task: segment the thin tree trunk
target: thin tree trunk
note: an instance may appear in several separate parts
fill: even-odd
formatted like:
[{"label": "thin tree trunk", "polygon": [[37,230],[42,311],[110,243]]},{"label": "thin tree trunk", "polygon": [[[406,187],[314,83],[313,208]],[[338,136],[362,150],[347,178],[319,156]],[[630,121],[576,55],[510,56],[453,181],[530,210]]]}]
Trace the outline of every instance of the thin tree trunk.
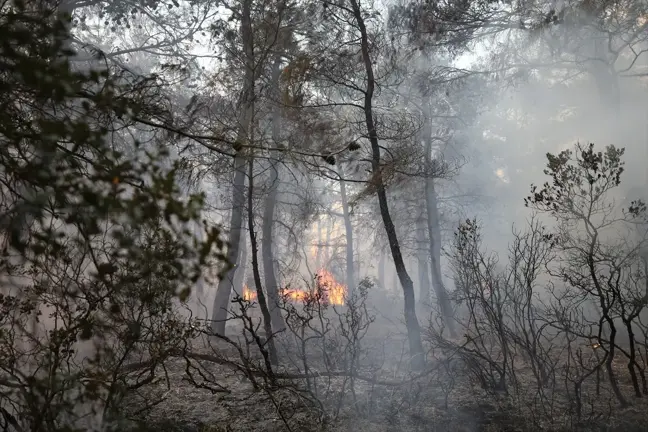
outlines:
[{"label": "thin tree trunk", "polygon": [[[200,303],[204,294],[204,289],[205,279],[202,273],[194,284],[195,289],[191,291],[191,296],[196,299]],[[178,181],[179,190],[183,199],[188,199],[192,192],[191,182],[185,178],[180,178]],[[190,226],[191,230],[198,241],[201,242],[204,240],[202,225],[196,221],[191,221]]]},{"label": "thin tree trunk", "polygon": [[373,182],[376,188],[381,214],[389,242],[397,273],[402,286],[404,298],[404,313],[408,336],[412,368],[416,370],[424,369],[425,361],[420,326],[416,314],[413,282],[406,269],[401,251],[394,224],[389,211],[386,190],[382,175],[380,148],[376,128],[374,123],[373,102],[373,95],[375,87],[375,81],[372,60],[370,56],[368,34],[358,0],[350,0],[354,16],[360,32],[361,49],[366,75],[367,82],[364,97],[364,106],[365,122],[372,151],[372,166]]},{"label": "thin tree trunk", "polygon": [[352,227],[346,190],[346,185],[344,179],[342,178],[344,175],[341,167],[339,167],[341,177],[339,182],[342,205],[346,239],[346,283],[349,294],[353,294],[356,288],[354,261],[353,225]]},{"label": "thin tree trunk", "polygon": [[321,268],[322,262],[321,264],[322,258],[322,225],[321,218],[318,218],[317,223],[317,235],[316,248],[315,265],[315,269],[318,270]]},{"label": "thin tree trunk", "polygon": [[453,312],[448,294],[443,282],[440,263],[441,251],[441,235],[439,221],[438,203],[435,189],[434,180],[431,173],[432,169],[432,149],[431,132],[427,127],[424,135],[425,147],[425,161],[428,172],[425,181],[425,197],[426,204],[429,246],[432,281],[434,287],[442,317],[451,337],[456,337]]},{"label": "thin tree trunk", "polygon": [[[266,283],[266,289],[268,293],[268,300],[273,330],[277,332],[285,330],[285,325],[280,306],[279,287],[277,281],[274,265],[273,244],[273,231],[274,217],[278,191],[279,176],[277,166],[278,162],[271,153],[270,167],[269,190],[265,200],[262,231],[262,254],[264,274]],[[275,106],[273,110],[272,119],[272,136],[273,146],[276,146],[280,140],[280,133],[281,121],[280,117],[279,106]],[[275,89],[275,93],[278,93],[278,84],[280,72],[280,58],[277,58],[273,65],[273,69],[272,84]]]},{"label": "thin tree trunk", "polygon": [[241,296],[243,295],[243,289],[245,281],[245,276],[248,264],[247,247],[247,242],[245,236],[241,235],[240,246],[239,244],[240,251],[236,266],[233,283],[233,288],[236,293]]},{"label": "thin tree trunk", "polygon": [[355,250],[354,270],[356,279],[356,283],[357,285],[358,281],[364,279],[360,276],[361,274],[361,269],[360,265],[361,259],[361,245],[360,236],[356,235],[355,237],[355,241],[354,252]]},{"label": "thin tree trunk", "polygon": [[253,159],[251,156],[249,160],[248,183],[249,187],[248,196],[248,225],[252,254],[252,267],[257,296],[257,301],[260,307],[263,316],[264,328],[266,335],[266,341],[270,364],[274,365],[278,365],[278,358],[276,348],[274,342],[274,335],[272,329],[272,321],[262,284],[259,268],[258,257],[258,249],[254,225],[253,196]]},{"label": "thin tree trunk", "polygon": [[419,304],[423,310],[429,309],[431,298],[431,290],[429,272],[429,248],[426,241],[427,237],[426,232],[427,228],[423,213],[417,219],[417,262],[419,281]]},{"label": "thin tree trunk", "polygon": [[378,273],[378,281],[379,285],[382,290],[386,290],[386,279],[385,275],[386,259],[386,255],[385,253],[382,249],[380,252],[379,264]]},{"label": "thin tree trunk", "polygon": [[617,122],[621,104],[621,94],[619,84],[619,78],[613,64],[615,62],[610,58],[610,54],[607,42],[608,36],[605,34],[601,34],[591,40],[593,44],[592,49],[594,55],[589,67],[589,72],[594,79],[602,105],[613,113],[610,119],[613,123]]},{"label": "thin tree trunk", "polygon": [[397,291],[399,288],[399,281],[398,272],[395,266],[395,263],[391,262],[394,264],[394,270],[392,276],[392,283],[390,289],[391,290]]},{"label": "thin tree trunk", "polygon": [[[322,267],[327,267],[330,263],[332,255],[331,250],[332,250],[331,245],[332,223],[332,218],[329,216],[327,216],[326,225],[325,253],[325,259]],[[319,271],[321,267],[316,270]]]},{"label": "thin tree trunk", "polygon": [[[242,142],[247,141],[254,111],[254,59],[251,18],[251,0],[244,0],[242,5],[241,18],[241,32],[245,54],[245,77],[242,104],[242,118],[238,134],[237,141]],[[234,161],[235,172],[232,192],[233,196],[233,207],[230,222],[229,245],[227,256],[228,262],[233,266],[238,256],[238,248],[240,243],[245,201],[245,157],[242,149],[238,149]],[[212,314],[212,331],[219,335],[224,335],[235,270],[232,266],[219,281]]]},{"label": "thin tree trunk", "polygon": [[235,276],[238,265],[237,259],[239,254],[238,251],[240,243],[243,219],[244,192],[245,182],[245,173],[243,170],[245,166],[245,159],[241,156],[237,155],[235,158],[236,169],[234,177],[233,195],[234,199],[234,204],[231,215],[230,222],[229,245],[227,255],[228,262],[231,266],[219,281],[213,307],[212,318],[212,331],[219,335],[224,335],[230,299]]}]

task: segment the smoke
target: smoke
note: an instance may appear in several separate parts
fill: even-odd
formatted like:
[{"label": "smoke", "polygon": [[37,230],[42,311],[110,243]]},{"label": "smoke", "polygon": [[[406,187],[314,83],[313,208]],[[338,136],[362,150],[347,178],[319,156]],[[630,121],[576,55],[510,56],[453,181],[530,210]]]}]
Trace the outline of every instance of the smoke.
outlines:
[{"label": "smoke", "polygon": [[594,59],[592,52],[601,42],[585,43],[597,33],[590,29],[585,35],[582,26],[560,29],[560,41],[571,41],[557,47],[557,30],[549,29],[541,36],[495,45],[476,44],[473,55],[462,57],[457,63],[475,73],[493,70],[510,60],[519,65],[490,75],[494,79],[490,85],[498,90],[481,92],[482,103],[476,120],[464,132],[469,142],[467,157],[469,161],[456,180],[466,190],[479,190],[486,208],[466,206],[465,214],[485,220],[484,232],[489,247],[502,252],[511,238],[511,224],[521,225],[531,214],[522,204],[531,184],[541,184],[549,179],[543,174],[547,152],[554,154],[580,143],[594,143],[598,151],[609,145],[625,148],[625,169],[621,185],[612,198],[618,203],[646,197],[648,182],[648,74],[648,56],[641,56],[631,64],[632,73],[627,73],[633,54],[621,52],[605,74],[598,73],[601,54]]}]

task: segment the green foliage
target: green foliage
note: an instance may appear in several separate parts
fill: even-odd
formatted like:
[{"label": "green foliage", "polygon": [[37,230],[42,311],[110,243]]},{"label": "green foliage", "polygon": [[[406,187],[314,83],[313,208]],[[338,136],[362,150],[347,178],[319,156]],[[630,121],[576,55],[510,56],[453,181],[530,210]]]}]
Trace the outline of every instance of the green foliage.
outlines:
[{"label": "green foliage", "polygon": [[[0,407],[11,407],[26,431],[72,430],[80,416],[79,407],[100,409],[105,420],[113,417],[127,393],[155,380],[157,367],[192,337],[194,327],[173,308],[175,299],[184,300],[209,263],[223,254],[213,252],[219,232],[199,220],[205,197],[200,194],[183,199],[176,182],[177,163],[169,163],[168,143],[142,145],[120,132],[132,126],[128,117],[148,108],[138,85],[147,80],[127,83],[105,70],[76,71],[70,66],[67,25],[52,12],[19,3],[0,9],[0,219],[4,231],[1,236],[0,277],[3,282],[0,297],[0,372],[3,390],[0,396]],[[146,372],[133,375],[127,364],[141,361]],[[202,242],[191,231],[197,225],[209,233]]]},{"label": "green foliage", "polygon": [[[150,12],[157,12],[161,10],[170,10],[176,8],[180,8],[180,2],[176,0],[144,0],[134,5],[133,3],[121,1],[103,1],[99,0],[92,3],[99,7],[99,18],[104,20],[104,25],[113,24],[113,30],[116,30],[116,26],[124,26],[130,29],[132,19],[144,14],[146,9]],[[199,4],[198,0],[192,0],[187,3],[193,6]]]},{"label": "green foliage", "polygon": [[575,151],[566,150],[557,155],[547,154],[548,163],[545,172],[552,180],[539,189],[532,185],[531,194],[525,201],[527,206],[552,215],[558,223],[555,229],[557,235],[544,238],[559,255],[561,265],[553,272],[572,290],[586,298],[591,297],[598,306],[602,315],[599,325],[604,330],[613,329],[613,319],[621,319],[626,326],[643,325],[633,322],[640,314],[646,303],[646,268],[645,262],[646,232],[644,203],[640,201],[631,201],[629,209],[624,209],[615,202],[613,192],[621,183],[621,176],[624,171],[623,150],[609,145],[603,151],[596,152],[593,143],[586,146],[578,144]]},{"label": "green foliage", "polygon": [[534,184],[531,189],[531,196],[525,199],[525,206],[531,205],[542,211],[548,211],[555,215],[572,215],[584,218],[588,217],[588,207],[590,214],[593,210],[592,205],[598,201],[611,190],[619,186],[624,168],[622,157],[625,151],[612,146],[607,146],[604,152],[594,152],[594,143],[586,146],[578,144],[575,153],[571,150],[565,150],[557,155],[547,154],[548,164],[544,173],[552,178],[552,184],[546,182],[540,190]]}]

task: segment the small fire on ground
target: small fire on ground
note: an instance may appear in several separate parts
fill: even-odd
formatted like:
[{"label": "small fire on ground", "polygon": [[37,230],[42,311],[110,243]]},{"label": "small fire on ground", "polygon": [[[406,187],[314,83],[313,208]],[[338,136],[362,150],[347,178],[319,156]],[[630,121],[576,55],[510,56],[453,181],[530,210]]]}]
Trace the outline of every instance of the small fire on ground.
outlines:
[{"label": "small fire on ground", "polygon": [[[323,269],[317,272],[317,289],[320,291],[323,302],[333,305],[344,305],[347,290],[346,286],[336,281],[334,277],[329,271]],[[284,288],[280,290],[280,295],[290,302],[305,302],[316,294],[314,292],[297,289]],[[257,292],[246,285],[243,288],[243,299],[249,301],[254,301],[257,297]]]}]

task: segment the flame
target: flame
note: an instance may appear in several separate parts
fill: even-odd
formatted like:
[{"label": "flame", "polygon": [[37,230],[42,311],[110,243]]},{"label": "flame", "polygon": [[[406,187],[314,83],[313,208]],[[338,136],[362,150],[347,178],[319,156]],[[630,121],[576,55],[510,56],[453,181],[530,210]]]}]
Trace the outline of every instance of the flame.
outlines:
[{"label": "flame", "polygon": [[320,269],[317,274],[317,282],[318,288],[322,289],[326,295],[329,303],[333,305],[345,305],[346,286],[336,281],[333,275],[327,269]]},{"label": "flame", "polygon": [[296,289],[291,289],[285,288],[280,290],[280,295],[285,298],[291,301],[295,302],[299,301],[304,302],[308,299],[310,294],[309,292]]},{"label": "flame", "polygon": [[[347,291],[346,286],[336,281],[333,275],[327,269],[321,269],[317,274],[317,289],[321,290],[321,300],[332,305],[344,305]],[[295,302],[305,302],[311,299],[316,295],[312,292],[299,289],[282,288],[279,294],[288,301]],[[247,301],[255,301],[257,298],[257,293],[244,284],[242,298]]]},{"label": "flame", "polygon": [[243,294],[242,296],[244,300],[248,301],[252,301],[256,300],[257,296],[257,295],[256,291],[251,290],[247,285],[243,285]]}]

